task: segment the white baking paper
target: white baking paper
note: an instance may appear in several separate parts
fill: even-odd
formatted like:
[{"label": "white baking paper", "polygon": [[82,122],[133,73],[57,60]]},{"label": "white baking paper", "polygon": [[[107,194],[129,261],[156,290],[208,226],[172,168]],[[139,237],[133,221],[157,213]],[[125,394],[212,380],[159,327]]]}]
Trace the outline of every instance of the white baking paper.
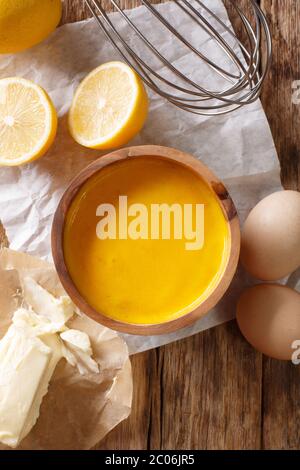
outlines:
[{"label": "white baking paper", "polygon": [[[66,117],[75,89],[86,74],[103,62],[120,59],[93,19],[78,23],[62,26],[45,42],[23,53],[0,57],[0,78],[17,75],[30,79],[44,87],[53,99],[59,115],[59,127],[56,141],[46,156],[35,162],[18,168],[0,168],[0,218],[6,229],[12,248],[51,260],[50,234],[52,218],[63,192],[76,174],[100,155],[99,151],[88,150],[73,141],[67,130]],[[159,96],[150,92],[151,108],[146,127],[130,144],[155,144],[175,147],[196,156],[211,168],[227,185],[233,197],[242,222],[250,209],[263,197],[281,188],[278,161],[269,127],[260,102],[249,105],[231,114],[218,117],[206,117],[189,114],[168,104]],[[125,336],[131,353],[155,347],[198,332],[233,318],[235,313],[235,301],[238,294],[250,280],[245,278],[245,274],[239,271],[224,298],[207,316],[190,327],[173,334],[151,337]],[[155,45],[172,58],[173,64],[198,81],[206,80],[213,89],[219,79],[210,73],[197,57],[185,48],[175,47],[168,35],[166,39],[162,26],[148,17],[143,6],[128,12],[131,19],[141,26],[144,34],[152,40]],[[197,27],[192,27],[187,15],[178,15],[178,8],[170,2],[157,7],[162,14],[171,21],[175,28],[190,36],[194,44],[209,55],[212,51],[212,42],[204,31]],[[226,11],[221,0],[206,0],[207,4],[229,25]],[[129,43],[133,40],[126,25],[114,13],[113,20]],[[160,64],[154,64],[159,70]]]}]

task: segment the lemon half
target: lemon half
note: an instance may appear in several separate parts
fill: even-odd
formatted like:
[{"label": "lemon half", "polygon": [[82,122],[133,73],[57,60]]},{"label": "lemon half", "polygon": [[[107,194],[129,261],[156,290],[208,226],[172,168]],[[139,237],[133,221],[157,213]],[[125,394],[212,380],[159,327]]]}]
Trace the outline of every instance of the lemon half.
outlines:
[{"label": "lemon half", "polygon": [[0,80],[0,165],[5,166],[15,166],[32,161],[42,156],[49,148],[53,142],[56,134],[57,126],[57,115],[54,106],[46,92],[40,87],[32,82],[21,78],[14,77]]},{"label": "lemon half", "polygon": [[15,53],[27,49],[39,43],[47,37],[56,27],[60,20],[62,12],[62,7],[61,0],[0,0],[0,54]]},{"label": "lemon half", "polygon": [[129,66],[121,62],[110,62],[100,66],[90,73],[79,86],[75,94],[69,114],[69,127],[71,135],[80,144],[89,148],[102,149],[109,149],[116,148],[128,143],[143,127],[148,113],[148,97],[141,79]]}]

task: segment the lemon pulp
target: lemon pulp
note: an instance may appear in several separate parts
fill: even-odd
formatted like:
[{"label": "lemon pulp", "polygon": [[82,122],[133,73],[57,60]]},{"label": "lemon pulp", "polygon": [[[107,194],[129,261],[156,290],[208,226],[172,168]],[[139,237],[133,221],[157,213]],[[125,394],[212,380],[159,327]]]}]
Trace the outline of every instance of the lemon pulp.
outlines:
[{"label": "lemon pulp", "polygon": [[[106,166],[85,183],[74,198],[67,214],[64,231],[64,255],[68,270],[79,292],[92,307],[108,317],[128,323],[143,324],[161,323],[177,318],[194,309],[206,298],[219,281],[227,263],[229,254],[230,236],[226,220],[215,195],[205,182],[196,173],[182,165],[168,159],[148,156],[129,159]],[[97,207],[101,204],[108,203],[114,205],[118,216],[118,201],[120,195],[127,195],[129,204],[142,203],[151,211],[150,204],[204,204],[204,246],[198,250],[186,250],[186,239],[130,239],[112,239],[100,240],[96,234],[96,228],[100,218],[96,216]]]},{"label": "lemon pulp", "polygon": [[57,117],[55,109],[48,95],[42,88],[30,81],[22,78],[14,77],[0,80],[0,165],[11,166],[27,163],[36,159],[43,155],[49,148],[53,142],[56,134],[57,126]]}]

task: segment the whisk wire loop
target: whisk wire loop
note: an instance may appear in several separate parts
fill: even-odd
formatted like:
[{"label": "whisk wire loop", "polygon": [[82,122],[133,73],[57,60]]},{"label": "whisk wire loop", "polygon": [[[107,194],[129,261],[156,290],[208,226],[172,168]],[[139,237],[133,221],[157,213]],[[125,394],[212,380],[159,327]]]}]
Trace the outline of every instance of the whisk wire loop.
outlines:
[{"label": "whisk wire loop", "polygon": [[[145,83],[155,92],[176,106],[191,113],[203,115],[218,115],[227,113],[254,102],[259,98],[262,86],[270,66],[272,51],[271,35],[266,18],[256,0],[248,0],[253,14],[251,20],[246,16],[236,0],[229,0],[240,22],[240,29],[243,33],[243,37],[238,37],[227,20],[220,17],[202,0],[174,0],[178,13],[187,16],[191,24],[191,30],[196,36],[197,28],[211,39],[218,50],[218,61],[202,51],[180,31],[178,26],[174,25],[148,0],[140,0],[149,21],[160,21],[162,28],[161,33],[167,34],[174,47],[182,48],[183,54],[191,53],[194,59],[199,59],[199,66],[205,66],[210,73],[218,77],[219,89],[210,89],[207,83],[201,83],[193,76],[180,69],[158,47],[155,42],[148,39],[137,24],[132,20],[129,13],[121,8],[118,0],[109,0],[125,26],[125,32],[115,25],[116,21],[107,15],[101,0],[84,0],[87,6],[103,32],[120,55],[140,76]],[[144,47],[143,54],[131,45],[137,42]]]}]

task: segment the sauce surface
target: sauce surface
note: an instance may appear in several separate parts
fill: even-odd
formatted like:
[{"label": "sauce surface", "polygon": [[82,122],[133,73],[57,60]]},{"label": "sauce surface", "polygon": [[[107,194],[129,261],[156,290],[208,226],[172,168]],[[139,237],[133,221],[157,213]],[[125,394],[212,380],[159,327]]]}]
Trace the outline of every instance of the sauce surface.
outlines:
[{"label": "sauce surface", "polygon": [[[164,158],[147,156],[114,163],[102,169],[85,183],[75,197],[67,214],[64,231],[64,251],[65,261],[71,277],[82,297],[94,308],[106,316],[126,323],[145,324],[162,323],[179,317],[191,311],[206,299],[219,281],[226,266],[229,257],[230,235],[224,215],[215,195],[199,175],[179,163]],[[186,243],[190,241],[185,238],[176,239],[172,230],[170,239],[120,239],[118,230],[116,239],[99,239],[95,230],[101,218],[96,214],[99,204],[112,204],[116,209],[118,229],[119,204],[119,196],[128,196],[128,207],[135,203],[144,204],[149,210],[149,228],[150,226],[151,204],[204,204],[204,243],[202,248],[197,250],[186,250]],[[129,224],[135,217],[128,217]]]}]

